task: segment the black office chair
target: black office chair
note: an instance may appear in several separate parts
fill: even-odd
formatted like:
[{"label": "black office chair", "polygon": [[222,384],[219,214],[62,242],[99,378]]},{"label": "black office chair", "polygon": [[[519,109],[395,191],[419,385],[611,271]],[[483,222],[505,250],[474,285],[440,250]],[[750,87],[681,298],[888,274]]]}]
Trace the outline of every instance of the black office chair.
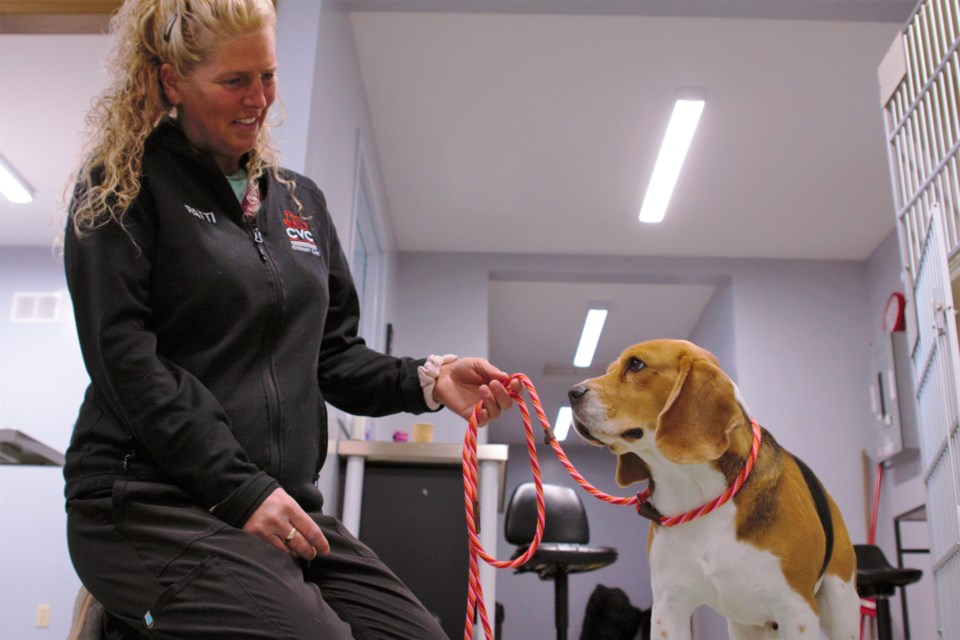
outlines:
[{"label": "black office chair", "polygon": [[875,598],[878,640],[892,640],[893,637],[889,606],[889,598],[894,595],[897,587],[902,587],[917,582],[922,576],[922,571],[917,569],[899,568],[890,565],[879,546],[868,544],[854,544],[857,562],[857,571],[856,582],[858,592],[861,598]]},{"label": "black office chair", "polygon": [[[602,568],[614,562],[618,555],[614,548],[589,546],[589,527],[583,505],[576,492],[568,487],[544,484],[545,524],[542,540],[537,552],[515,572],[536,572],[542,580],[554,580],[555,602],[555,621],[558,640],[566,640],[568,624],[568,575]],[[518,557],[528,549],[535,534],[537,515],[536,487],[533,482],[519,484],[515,489],[508,504],[505,521],[505,536],[507,541],[519,546],[512,558]]]}]

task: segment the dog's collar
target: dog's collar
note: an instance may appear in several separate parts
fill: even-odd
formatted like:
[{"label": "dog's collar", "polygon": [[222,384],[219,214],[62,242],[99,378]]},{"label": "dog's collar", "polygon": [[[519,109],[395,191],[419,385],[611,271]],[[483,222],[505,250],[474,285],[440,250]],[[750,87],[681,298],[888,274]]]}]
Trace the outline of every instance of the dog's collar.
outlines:
[{"label": "dog's collar", "polygon": [[755,419],[751,419],[753,438],[751,449],[744,465],[734,482],[717,498],[713,501],[689,512],[676,516],[663,516],[649,501],[652,494],[651,490],[645,489],[636,495],[637,503],[636,507],[638,515],[665,526],[671,526],[690,521],[713,511],[733,498],[743,485],[750,474],[758,456],[762,435],[760,426]]}]

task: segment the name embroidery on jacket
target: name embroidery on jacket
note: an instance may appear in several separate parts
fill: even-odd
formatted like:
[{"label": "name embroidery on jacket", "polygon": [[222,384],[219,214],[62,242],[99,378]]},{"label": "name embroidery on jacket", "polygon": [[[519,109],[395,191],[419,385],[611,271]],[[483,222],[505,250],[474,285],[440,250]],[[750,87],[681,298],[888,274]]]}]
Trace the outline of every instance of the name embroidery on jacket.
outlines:
[{"label": "name embroidery on jacket", "polygon": [[318,255],[319,253],[316,242],[307,222],[300,216],[288,210],[284,210],[284,223],[287,235],[293,250]]},{"label": "name embroidery on jacket", "polygon": [[204,221],[209,222],[216,223],[216,218],[214,212],[204,212],[197,209],[188,205],[184,204],[185,209],[192,215],[198,219]]}]

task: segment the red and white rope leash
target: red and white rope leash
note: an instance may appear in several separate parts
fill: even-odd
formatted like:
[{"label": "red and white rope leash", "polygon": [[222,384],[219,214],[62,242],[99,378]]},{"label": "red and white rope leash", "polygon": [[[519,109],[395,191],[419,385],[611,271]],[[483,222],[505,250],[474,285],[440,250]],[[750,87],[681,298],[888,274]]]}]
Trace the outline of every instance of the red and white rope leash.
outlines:
[{"label": "red and white rope leash", "polygon": [[752,471],[759,453],[759,449],[762,437],[762,431],[756,420],[751,419],[753,437],[750,451],[744,465],[733,483],[716,499],[698,508],[677,516],[661,516],[651,505],[648,513],[644,512],[644,507],[648,505],[648,500],[651,494],[648,488],[637,494],[638,503],[637,508],[641,516],[650,517],[649,512],[654,515],[656,521],[665,526],[673,526],[690,521],[713,511],[727,502],[738,492]]},{"label": "red and white rope leash", "polygon": [[[545,520],[545,510],[541,475],[529,412],[524,399],[520,394],[509,391],[511,397],[520,409],[523,418],[528,452],[537,496],[537,521],[534,538],[526,551],[513,561],[499,561],[485,552],[479,539],[476,522],[478,500],[477,489],[477,446],[478,416],[483,404],[479,402],[469,420],[463,447],[463,469],[466,519],[469,539],[469,584],[464,636],[464,640],[472,640],[475,610],[479,609],[479,614],[486,640],[492,640],[493,634],[487,614],[479,576],[479,557],[495,568],[515,568],[524,564],[536,553],[542,538]],[[628,497],[611,496],[594,487],[576,470],[564,453],[553,433],[534,386],[526,375],[517,372],[504,381],[506,387],[514,380],[519,380],[527,390],[547,439],[561,463],[575,481],[590,494],[608,503],[618,505],[636,505],[639,514],[652,519],[665,526],[673,526],[707,514],[729,501],[739,490],[749,475],[757,459],[761,440],[761,429],[756,421],[752,419],[753,442],[745,464],[735,481],[715,500],[694,510],[678,516],[661,516],[649,503],[650,492],[646,489],[634,496]]]}]

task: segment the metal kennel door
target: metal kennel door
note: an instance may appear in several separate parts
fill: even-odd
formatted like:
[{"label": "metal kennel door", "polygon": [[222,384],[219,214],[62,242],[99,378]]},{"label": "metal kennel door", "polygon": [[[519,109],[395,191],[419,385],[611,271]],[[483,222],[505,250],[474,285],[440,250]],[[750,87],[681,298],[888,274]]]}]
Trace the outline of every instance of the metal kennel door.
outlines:
[{"label": "metal kennel door", "polygon": [[960,3],[956,0],[928,0],[919,5],[880,66],[881,101],[884,111],[893,191],[907,295],[912,295],[916,318],[912,357],[920,431],[921,453],[927,497],[927,510],[940,639],[960,639],[960,438],[957,419],[960,408],[960,357],[950,264],[960,264],[960,113]]},{"label": "metal kennel door", "polygon": [[947,260],[938,207],[934,206],[926,236],[922,244],[913,292],[917,315],[917,342],[912,355],[917,405],[920,418],[921,452],[927,496],[927,508],[940,635],[944,638],[960,638],[960,614],[956,605],[960,600],[960,557],[959,549],[957,470],[958,396],[957,374],[960,369],[956,340],[957,333]]}]

